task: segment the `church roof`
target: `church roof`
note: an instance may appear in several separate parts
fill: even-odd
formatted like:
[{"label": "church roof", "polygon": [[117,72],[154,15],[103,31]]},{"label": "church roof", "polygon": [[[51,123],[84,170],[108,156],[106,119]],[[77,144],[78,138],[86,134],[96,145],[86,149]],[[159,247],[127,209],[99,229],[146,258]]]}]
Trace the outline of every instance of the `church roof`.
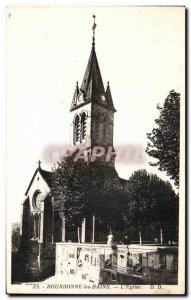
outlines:
[{"label": "church roof", "polygon": [[88,63],[83,80],[81,85],[81,89],[80,89],[83,93],[85,97],[85,99],[92,98],[94,98],[90,100],[96,100],[96,96],[98,97],[106,94],[105,93],[105,92],[103,83],[97,58],[95,50],[95,47],[93,46],[91,51],[90,56]]},{"label": "church roof", "polygon": [[[103,83],[101,74],[99,66],[95,49],[95,39],[93,36],[93,40],[92,47],[89,59],[81,86],[80,90],[77,84],[73,98],[71,107],[71,111],[90,102],[95,102],[100,104],[110,109],[115,112],[116,111],[114,107],[110,89],[109,86],[105,89]],[[81,95],[81,99],[79,102],[78,99]]]},{"label": "church roof", "polygon": [[50,187],[51,187],[52,181],[52,172],[41,169],[39,171],[43,178],[49,186]]},{"label": "church roof", "polygon": [[109,81],[107,86],[106,93],[106,99],[108,106],[109,106],[115,111],[116,111],[114,107],[113,101],[110,88]]},{"label": "church roof", "polygon": [[31,180],[27,189],[25,193],[26,196],[30,188],[37,173],[39,172],[48,185],[50,187],[51,187],[52,179],[52,172],[41,169],[41,167],[38,167],[35,172]]}]

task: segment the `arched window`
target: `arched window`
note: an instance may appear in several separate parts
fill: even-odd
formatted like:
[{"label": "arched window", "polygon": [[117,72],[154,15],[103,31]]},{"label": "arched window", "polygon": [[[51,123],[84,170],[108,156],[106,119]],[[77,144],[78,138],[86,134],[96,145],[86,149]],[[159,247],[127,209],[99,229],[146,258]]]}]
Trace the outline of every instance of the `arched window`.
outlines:
[{"label": "arched window", "polygon": [[41,217],[41,212],[42,202],[44,198],[43,194],[40,190],[36,190],[33,195],[32,200],[33,211],[31,212],[30,217],[30,238],[33,239],[40,239],[40,235]]},{"label": "arched window", "polygon": [[39,239],[40,237],[40,220],[41,216],[39,214],[35,214],[37,215],[34,215],[34,239]]},{"label": "arched window", "polygon": [[87,118],[85,112],[83,112],[81,118],[81,138],[82,140],[86,138],[86,126]]},{"label": "arched window", "polygon": [[104,114],[103,121],[103,141],[106,142],[108,138],[108,117],[105,115]]},{"label": "arched window", "polygon": [[41,219],[41,214],[39,213],[31,213],[30,218],[30,239],[34,240],[35,239],[40,239],[40,235]]},{"label": "arched window", "polygon": [[30,239],[34,239],[34,217],[32,213],[30,213],[29,218],[29,235]]},{"label": "arched window", "polygon": [[40,210],[41,208],[43,197],[44,199],[43,194],[39,191],[41,190],[36,190],[34,194],[33,195],[32,201],[33,207],[35,210]]},{"label": "arched window", "polygon": [[96,138],[97,142],[100,142],[101,141],[102,131],[101,133],[102,129],[102,121],[101,114],[98,112],[96,115],[96,124],[95,128],[96,132]]},{"label": "arched window", "polygon": [[78,114],[75,118],[74,122],[73,133],[73,140],[75,146],[76,142],[80,141],[80,120]]}]

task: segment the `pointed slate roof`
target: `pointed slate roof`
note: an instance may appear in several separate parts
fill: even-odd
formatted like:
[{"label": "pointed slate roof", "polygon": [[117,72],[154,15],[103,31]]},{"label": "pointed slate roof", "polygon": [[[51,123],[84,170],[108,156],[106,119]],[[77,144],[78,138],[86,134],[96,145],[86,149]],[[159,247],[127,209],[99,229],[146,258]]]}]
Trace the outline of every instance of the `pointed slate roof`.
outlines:
[{"label": "pointed slate roof", "polygon": [[[87,104],[85,103],[94,102],[99,103],[109,108],[115,112],[116,111],[114,107],[110,89],[107,86],[107,90],[105,91],[99,66],[95,49],[95,43],[93,43],[89,59],[80,90],[77,85],[72,102],[71,109],[72,110],[73,110],[78,107]],[[79,94],[83,94],[83,102],[78,103],[78,98]],[[103,99],[104,96],[105,102]]]},{"label": "pointed slate roof", "polygon": [[71,109],[77,105],[77,101],[79,93],[78,81],[76,84],[76,88],[74,94],[71,106]]},{"label": "pointed slate roof", "polygon": [[39,171],[43,178],[49,186],[50,187],[51,187],[52,181],[52,172],[44,170],[40,168],[40,170]]},{"label": "pointed slate roof", "polygon": [[85,73],[81,86],[81,90],[86,98],[88,101],[87,96],[91,96],[87,94],[89,87],[90,83],[92,85],[92,89],[91,98],[94,98],[90,100],[96,100],[95,99],[96,95],[98,97],[102,95],[105,95],[105,92],[103,83],[101,75],[97,58],[95,50],[95,48],[93,45],[91,52],[87,67]]},{"label": "pointed slate roof", "polygon": [[106,101],[108,106],[110,107],[116,112],[115,108],[114,107],[113,101],[110,88],[109,81],[106,89]]}]

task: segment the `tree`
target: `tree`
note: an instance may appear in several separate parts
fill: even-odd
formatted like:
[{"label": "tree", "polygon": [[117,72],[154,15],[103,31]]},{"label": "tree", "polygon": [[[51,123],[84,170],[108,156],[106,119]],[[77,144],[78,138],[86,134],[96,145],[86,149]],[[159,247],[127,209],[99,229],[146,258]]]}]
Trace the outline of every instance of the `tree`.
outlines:
[{"label": "tree", "polygon": [[180,94],[172,90],[166,99],[163,108],[157,105],[157,109],[161,112],[159,118],[155,120],[157,127],[153,128],[152,132],[147,134],[148,139],[151,140],[147,144],[146,152],[151,156],[158,160],[155,162],[150,162],[150,166],[158,166],[159,170],[166,171],[168,176],[174,180],[176,186],[180,185],[179,184],[179,153],[180,131]]},{"label": "tree", "polygon": [[13,223],[12,226],[12,252],[18,252],[19,247],[20,243],[20,224],[18,223]]},{"label": "tree", "polygon": [[[155,223],[158,227],[160,226],[165,227],[167,233],[174,236],[177,227],[178,221],[178,198],[171,186],[169,182],[165,182],[155,175],[153,174],[148,174],[146,170],[138,170],[132,174],[128,181],[127,189],[128,197],[128,210],[126,213],[126,217],[128,221],[129,225],[141,229],[145,228],[153,223]],[[167,229],[168,228],[167,223],[170,224],[169,233]]]},{"label": "tree", "polygon": [[68,224],[74,225],[76,227],[80,227],[82,220],[96,214],[97,219],[100,223],[105,222],[110,226],[114,223],[120,222],[120,214],[122,210],[119,204],[122,199],[122,192],[123,188],[121,184],[114,168],[101,161],[89,162],[80,159],[75,162],[74,157],[76,157],[76,152],[71,156],[65,157],[53,171],[52,191],[54,199],[54,207],[59,210],[60,214],[64,214]]},{"label": "tree", "polygon": [[79,226],[86,215],[88,207],[87,204],[88,198],[87,200],[87,195],[86,182],[87,184],[86,175],[86,164],[80,162],[74,163],[71,157],[66,157],[62,162],[58,164],[57,168],[54,169],[53,174],[52,191],[54,199],[54,205],[57,210],[59,210],[60,214],[64,214],[65,217],[68,222],[75,225],[75,226]]},{"label": "tree", "polygon": [[113,177],[115,178],[107,178],[105,181],[103,186],[100,191],[101,191],[102,197],[101,201],[97,204],[96,215],[100,217],[102,221],[104,221],[107,225],[108,229],[110,228],[113,230],[122,230],[124,226],[125,222],[124,221],[124,209],[127,208],[128,202],[126,187],[126,185],[123,185],[118,177]]}]

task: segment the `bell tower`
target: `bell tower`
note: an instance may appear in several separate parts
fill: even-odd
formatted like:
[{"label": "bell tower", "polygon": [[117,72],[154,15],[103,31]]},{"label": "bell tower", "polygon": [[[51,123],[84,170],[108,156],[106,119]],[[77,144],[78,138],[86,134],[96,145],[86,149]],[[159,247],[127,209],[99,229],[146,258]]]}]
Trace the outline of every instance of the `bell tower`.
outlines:
[{"label": "bell tower", "polygon": [[112,146],[113,148],[113,137],[114,115],[116,111],[114,107],[110,87],[109,82],[107,83],[106,90],[104,87],[100,70],[96,54],[95,47],[95,32],[96,26],[95,19],[95,15],[93,15],[94,20],[92,30],[93,30],[92,45],[91,51],[89,59],[81,86],[80,88],[77,82],[71,106],[70,110],[71,114],[71,144],[74,146],[81,146],[85,148],[91,148],[95,146],[101,146],[105,147]]}]

